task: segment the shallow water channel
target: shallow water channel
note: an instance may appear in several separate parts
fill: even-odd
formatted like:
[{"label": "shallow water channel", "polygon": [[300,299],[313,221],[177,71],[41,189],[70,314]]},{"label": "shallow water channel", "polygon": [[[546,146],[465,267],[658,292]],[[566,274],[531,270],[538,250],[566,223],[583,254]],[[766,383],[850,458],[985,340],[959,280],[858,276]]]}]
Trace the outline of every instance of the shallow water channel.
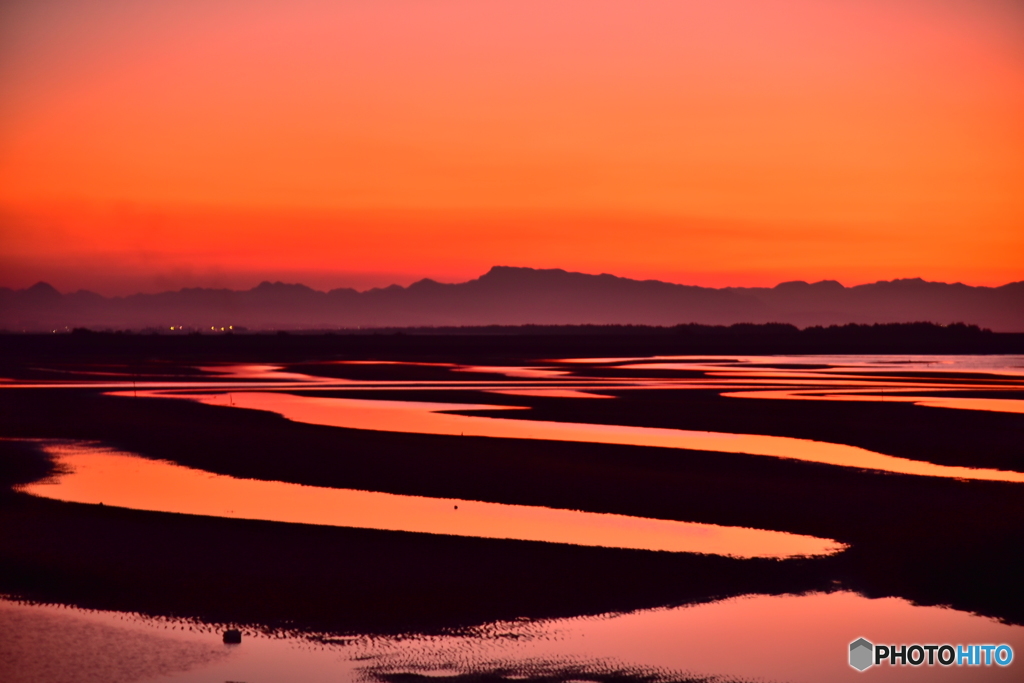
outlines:
[{"label": "shallow water channel", "polygon": [[[228,393],[188,393],[160,390],[117,394],[175,398],[273,412],[293,421],[337,427],[424,434],[473,436],[659,447],[767,456],[855,468],[925,476],[1024,483],[1024,472],[941,465],[891,456],[848,445],[786,437],[627,426],[500,418],[502,412],[523,410],[504,406],[427,402],[354,399],[302,396],[283,392],[239,391]],[[494,416],[452,414],[452,411],[495,411]]]},{"label": "shallow water channel", "polygon": [[53,457],[60,473],[49,479],[18,487],[22,492],[57,500],[165,512],[272,521],[569,544],[660,551],[717,554],[740,558],[764,557],[779,558],[833,554],[847,546],[831,540],[784,532],[520,505],[512,505],[311,486],[275,481],[238,479],[115,451],[90,442],[41,442],[39,447]]}]

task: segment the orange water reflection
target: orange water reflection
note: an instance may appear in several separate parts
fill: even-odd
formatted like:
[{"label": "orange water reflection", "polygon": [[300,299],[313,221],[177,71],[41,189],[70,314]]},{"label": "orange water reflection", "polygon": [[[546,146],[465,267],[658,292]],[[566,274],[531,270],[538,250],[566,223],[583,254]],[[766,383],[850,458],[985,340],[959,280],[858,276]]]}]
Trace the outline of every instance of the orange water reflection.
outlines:
[{"label": "orange water reflection", "polygon": [[309,397],[273,392],[234,392],[230,395],[147,392],[146,395],[179,398],[274,412],[294,421],[347,428],[412,433],[493,437],[646,446],[759,455],[903,474],[1024,483],[1024,473],[1000,470],[947,466],[895,457],[848,445],[785,437],[678,430],[674,429],[510,419],[457,415],[439,411],[516,410],[521,408],[501,406]]},{"label": "orange water reflection", "polygon": [[197,366],[197,369],[219,377],[234,379],[274,380],[310,383],[343,383],[347,380],[326,378],[302,373],[286,372],[282,366],[267,364],[224,364],[211,366]]},{"label": "orange water reflection", "polygon": [[[140,679],[140,668],[156,659],[134,643],[178,654],[181,667],[165,666],[161,682],[194,683],[213,681],[291,681],[326,683],[461,675],[489,680],[488,673],[503,672],[495,681],[528,677],[566,680],[565,671],[576,671],[571,680],[605,680],[618,673],[618,680],[788,681],[792,683],[819,683],[823,681],[1017,681],[1020,677],[1019,653],[1024,651],[1024,628],[952,609],[916,606],[900,598],[869,599],[851,592],[777,596],[753,595],[702,604],[577,618],[489,623],[454,634],[333,638],[326,642],[246,630],[242,647],[223,646],[218,627],[170,619],[151,619],[132,614],[0,601],[0,644],[30,638],[32,656],[21,658],[14,682],[59,679],[94,683]],[[847,664],[847,645],[860,636],[874,643],[1005,643],[1014,648],[1015,660],[1010,666],[875,666],[861,674]],[[146,659],[140,662],[111,657],[111,652],[125,652],[124,642]],[[111,676],[118,670],[136,675]]]},{"label": "orange water reflection", "polygon": [[[913,400],[923,406],[1020,413],[1021,401],[1013,399],[958,399],[957,391],[1023,391],[1024,356],[851,356],[745,356],[731,357],[675,356],[638,358],[567,359],[541,362],[562,366],[473,366],[445,363],[363,360],[333,361],[342,365],[399,365],[444,367],[457,372],[503,374],[508,380],[358,380],[334,378],[296,372],[301,363],[290,372],[274,364],[225,364],[198,368],[213,375],[202,380],[172,381],[139,378],[135,381],[38,381],[0,380],[0,389],[36,388],[149,389],[278,389],[379,391],[414,389],[428,391],[463,389],[519,395],[570,398],[594,397],[586,391],[652,389],[730,391],[732,397],[819,400],[839,400],[839,394],[860,393],[862,398],[844,400],[887,400],[896,393],[944,392],[951,395]],[[698,372],[698,376],[668,377],[623,377],[622,370],[684,370]],[[574,376],[573,371],[589,363],[591,371],[611,370],[618,374],[612,377]]]},{"label": "orange water reflection", "polygon": [[[414,639],[375,660],[375,669],[384,672],[469,674],[483,670],[555,672],[576,667],[582,672],[629,672],[641,680],[788,681],[792,682],[940,680],[945,681],[1017,681],[1021,675],[1016,658],[1024,646],[1024,627],[1006,625],[995,620],[939,607],[918,607],[898,598],[868,599],[852,592],[773,596],[757,595],[683,607],[649,610],[591,618],[552,620],[529,625],[496,624],[464,637]],[[877,643],[1006,643],[1014,647],[1015,661],[1007,667],[877,666],[860,673],[848,665],[848,644],[860,636]],[[603,680],[583,674],[575,680]]]},{"label": "orange water reflection", "polygon": [[65,501],[154,511],[273,521],[502,539],[513,539],[592,546],[725,555],[740,558],[762,557],[777,558],[831,554],[847,547],[835,541],[781,532],[558,509],[308,486],[282,482],[239,479],[105,449],[92,443],[42,443],[62,472],[50,480],[25,485],[19,489],[32,495]]},{"label": "orange water reflection", "polygon": [[147,627],[137,615],[76,609],[62,606],[18,603],[0,598],[0,679],[7,683],[136,683],[140,681],[197,681],[191,676],[220,664],[230,664],[231,652],[210,628],[204,636],[182,622],[169,627],[152,619]]},{"label": "orange water reflection", "polygon": [[[868,389],[829,390],[827,393],[803,390],[768,390],[733,392],[721,393],[724,397],[794,400],[817,400],[873,402],[904,402],[922,406],[955,409],[1024,414],[1024,400],[1012,399],[966,398],[953,396],[947,397],[932,397],[910,396],[899,393],[881,393],[878,386]],[[905,391],[920,390],[921,386],[913,389],[898,389],[895,391]]]},{"label": "orange water reflection", "polygon": [[528,389],[523,389],[492,389],[484,390],[486,393],[517,396],[560,398],[608,399],[615,398],[612,396],[571,389],[546,388]]},{"label": "orange water reflection", "polygon": [[[999,375],[1024,376],[1024,354],[963,354],[945,355],[923,354],[896,355],[890,354],[812,354],[807,355],[751,356],[694,356],[690,355],[606,358],[571,358],[554,360],[550,362],[579,365],[596,364],[624,367],[624,363],[635,363],[639,367],[655,368],[658,362],[666,369],[685,369],[706,368],[748,371],[759,365],[770,369],[781,364],[789,366],[827,366],[827,371],[880,371],[889,372],[896,371],[913,373],[928,372],[991,373]],[[809,371],[801,367],[800,371]]]}]

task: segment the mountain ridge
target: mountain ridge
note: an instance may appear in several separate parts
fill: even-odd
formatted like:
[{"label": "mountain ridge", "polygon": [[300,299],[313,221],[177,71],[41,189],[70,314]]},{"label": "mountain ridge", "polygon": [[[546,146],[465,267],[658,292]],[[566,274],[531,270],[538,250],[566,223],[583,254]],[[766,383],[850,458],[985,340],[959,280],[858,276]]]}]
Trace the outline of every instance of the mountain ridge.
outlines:
[{"label": "mountain ridge", "polygon": [[941,324],[961,322],[1001,331],[1024,331],[1024,280],[992,288],[905,278],[846,287],[834,280],[781,282],[773,287],[734,287],[714,288],[553,269],[495,266],[479,277],[461,283],[443,283],[426,277],[407,286],[393,285],[361,291],[346,287],[320,291],[299,283],[264,281],[249,290],[196,287],[157,293],[107,297],[83,289],[63,295],[45,281],[21,290],[0,287],[0,328],[12,331],[49,331],[85,327],[104,329],[184,328],[315,329],[422,326],[609,324],[675,325],[680,324],[790,323],[799,327],[854,323],[931,322]]}]

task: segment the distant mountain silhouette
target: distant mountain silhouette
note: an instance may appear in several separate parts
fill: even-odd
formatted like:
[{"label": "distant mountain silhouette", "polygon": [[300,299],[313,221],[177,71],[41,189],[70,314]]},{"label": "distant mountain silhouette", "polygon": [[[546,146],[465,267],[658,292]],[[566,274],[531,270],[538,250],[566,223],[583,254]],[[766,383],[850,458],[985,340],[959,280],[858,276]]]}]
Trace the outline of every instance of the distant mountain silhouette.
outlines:
[{"label": "distant mountain silhouette", "polygon": [[1024,281],[991,288],[903,279],[846,288],[836,281],[782,283],[773,288],[710,288],[570,272],[498,266],[475,280],[447,285],[426,278],[407,287],[393,286],[361,292],[349,288],[320,292],[303,285],[265,282],[247,291],[194,288],[179,291],[108,298],[85,290],[63,295],[44,282],[23,290],[0,289],[0,329],[15,331],[47,331],[85,327],[100,329],[180,328],[206,330],[231,326],[252,329],[315,329],[426,326],[605,324],[675,325],[685,323],[718,324],[784,322],[800,327],[852,323],[931,322],[940,324],[962,322],[1001,331],[1024,332]]}]

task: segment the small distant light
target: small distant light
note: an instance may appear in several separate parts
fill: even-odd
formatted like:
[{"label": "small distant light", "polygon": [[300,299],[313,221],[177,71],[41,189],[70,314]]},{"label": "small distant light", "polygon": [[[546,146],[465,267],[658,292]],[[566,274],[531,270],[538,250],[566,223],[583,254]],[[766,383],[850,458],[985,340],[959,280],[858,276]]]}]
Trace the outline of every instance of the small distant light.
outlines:
[{"label": "small distant light", "polygon": [[215,331],[215,327],[212,327],[211,325],[211,330],[214,331]]},{"label": "small distant light", "polygon": [[173,326],[171,326],[170,329],[172,331],[176,328]]},{"label": "small distant light", "polygon": [[233,330],[233,326],[229,326],[229,329],[232,330]]},{"label": "small distant light", "polygon": [[226,328],[222,327],[221,326],[220,331],[224,331],[225,329]]}]

